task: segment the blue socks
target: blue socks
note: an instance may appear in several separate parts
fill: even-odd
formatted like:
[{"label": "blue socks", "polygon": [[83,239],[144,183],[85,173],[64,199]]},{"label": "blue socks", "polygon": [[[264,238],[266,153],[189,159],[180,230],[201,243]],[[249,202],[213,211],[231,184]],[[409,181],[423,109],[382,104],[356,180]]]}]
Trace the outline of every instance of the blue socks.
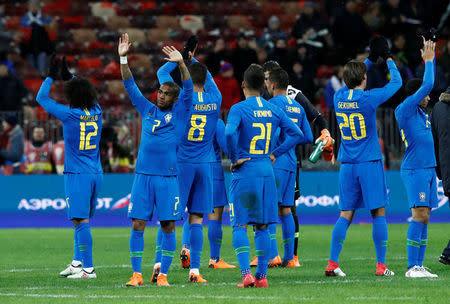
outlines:
[{"label": "blue socks", "polygon": [[160,273],[167,275],[169,269],[173,259],[176,248],[176,241],[175,232],[170,233],[166,233],[162,232],[162,249],[161,268]]},{"label": "blue socks", "polygon": [[191,269],[199,269],[200,265],[202,251],[203,243],[203,226],[200,224],[191,224],[190,227],[190,240],[191,250],[190,248]]},{"label": "blue socks", "polygon": [[287,262],[293,259],[294,249],[295,227],[295,223],[292,214],[288,214],[280,217],[282,226],[282,230],[284,249],[284,256],[283,260]]},{"label": "blue socks", "polygon": [[265,229],[259,229],[255,231],[255,238],[254,236],[256,256],[258,257],[257,269],[256,270],[255,278],[259,280],[266,277],[268,265],[270,248],[271,246],[271,241],[269,232],[267,228]]},{"label": "blue socks", "polygon": [[270,234],[270,246],[269,259],[272,259],[278,255],[279,255],[277,247],[276,230],[276,225],[275,223],[273,224],[269,224],[268,226],[268,230]]},{"label": "blue socks", "polygon": [[411,266],[419,265],[419,257],[421,246],[422,233],[425,225],[422,223],[412,220],[409,226],[407,233],[407,244],[408,268],[413,267]]},{"label": "blue socks", "polygon": [[129,246],[130,250],[130,257],[133,270],[133,272],[141,273],[141,268],[142,260],[144,245],[144,239],[143,237],[144,231],[137,231],[133,229],[131,231]]},{"label": "blue socks", "polygon": [[237,227],[233,227],[233,246],[240,266],[242,277],[249,273],[251,273],[250,269],[249,256],[250,246],[247,234],[247,231],[245,227],[235,226]]},{"label": "blue socks", "polygon": [[378,216],[373,219],[373,229],[372,234],[376,252],[377,260],[378,264],[379,263],[385,264],[386,250],[387,252],[388,236],[387,225],[385,216]]},{"label": "blue socks", "polygon": [[155,258],[155,264],[157,263],[161,263],[162,255],[162,242],[163,234],[161,226],[160,226],[158,230],[156,243]]},{"label": "blue socks", "polygon": [[421,244],[420,249],[418,257],[418,264],[419,266],[423,266],[423,262],[426,249],[428,241],[427,237],[428,233],[428,224],[424,224],[423,231],[422,229]]},{"label": "blue socks", "polygon": [[80,261],[81,263],[82,259],[81,254],[79,250],[78,243],[78,237],[76,228],[74,228],[74,255],[73,260],[76,261]]},{"label": "blue socks", "polygon": [[209,222],[208,233],[208,237],[210,245],[210,258],[216,262],[220,261],[220,252],[222,241],[222,234],[223,236],[222,227],[222,221],[214,220],[210,220]]},{"label": "blue socks", "polygon": [[88,268],[93,267],[92,252],[92,237],[89,223],[79,223],[75,228],[77,236],[78,242],[78,248],[80,252],[81,258],[82,258],[83,268]]},{"label": "blue socks", "polygon": [[347,230],[350,224],[350,221],[349,221],[343,217],[339,217],[334,227],[332,234],[330,253],[330,258],[333,262],[338,263],[338,259],[346,236]]},{"label": "blue socks", "polygon": [[190,228],[189,219],[187,218],[183,225],[182,240],[182,248],[190,249]]}]

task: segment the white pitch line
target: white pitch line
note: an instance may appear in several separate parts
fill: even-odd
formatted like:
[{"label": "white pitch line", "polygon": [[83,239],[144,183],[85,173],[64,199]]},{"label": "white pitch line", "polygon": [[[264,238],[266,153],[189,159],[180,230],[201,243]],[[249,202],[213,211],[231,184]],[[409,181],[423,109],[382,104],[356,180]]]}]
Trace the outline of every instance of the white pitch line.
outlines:
[{"label": "white pitch line", "polygon": [[[51,267],[53,268],[46,267],[44,268],[15,268],[7,270],[1,270],[8,272],[22,272],[43,271],[58,270],[61,268]],[[131,264],[123,264],[119,265],[104,265],[96,266],[94,267],[100,269],[103,268],[131,268]],[[345,259],[343,260],[360,261],[372,261],[377,259],[374,257],[367,258],[365,257],[357,257],[355,258]],[[315,262],[328,261],[328,258],[323,258],[309,259],[301,259],[300,257],[300,262]],[[389,257],[388,260],[406,260],[407,258],[403,256],[399,256],[395,257]],[[143,267],[151,267],[155,264],[142,264]],[[230,264],[237,265],[237,262],[231,262]]]},{"label": "white pitch line", "polygon": [[[240,300],[286,300],[286,298],[278,297],[268,297],[246,296],[219,296],[197,295],[185,295],[181,296],[167,295],[134,295],[130,296],[114,295],[85,295],[63,294],[34,294],[4,293],[0,293],[0,297],[25,297],[48,298],[57,298],[98,299],[135,299],[139,298],[152,299],[184,299],[188,298],[197,299],[217,299]],[[295,298],[288,298],[291,300],[304,301],[309,301],[315,299],[312,297],[297,297]]]}]

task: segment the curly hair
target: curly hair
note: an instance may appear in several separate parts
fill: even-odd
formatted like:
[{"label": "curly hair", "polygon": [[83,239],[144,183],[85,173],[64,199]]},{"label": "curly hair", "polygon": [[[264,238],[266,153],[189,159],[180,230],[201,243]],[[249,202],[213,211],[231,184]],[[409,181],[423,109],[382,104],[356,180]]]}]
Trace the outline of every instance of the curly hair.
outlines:
[{"label": "curly hair", "polygon": [[65,95],[69,103],[71,108],[90,109],[94,107],[98,102],[98,97],[96,89],[93,83],[89,79],[81,77],[76,77],[65,83]]}]

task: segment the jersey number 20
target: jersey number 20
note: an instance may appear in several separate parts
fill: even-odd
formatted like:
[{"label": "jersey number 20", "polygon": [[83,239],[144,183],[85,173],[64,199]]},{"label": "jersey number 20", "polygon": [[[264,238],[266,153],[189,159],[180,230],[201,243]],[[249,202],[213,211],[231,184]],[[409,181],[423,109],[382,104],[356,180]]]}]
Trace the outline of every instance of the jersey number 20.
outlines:
[{"label": "jersey number 20", "polygon": [[[250,149],[249,153],[252,154],[267,154],[269,151],[271,136],[272,123],[266,123],[265,125],[262,123],[254,123],[253,122],[252,127],[259,128],[261,133],[260,134],[253,137],[250,144]],[[257,150],[256,147],[256,142],[259,140],[263,140],[266,139],[265,150]]]},{"label": "jersey number 20", "polygon": [[[363,115],[360,113],[353,113],[348,116],[344,113],[336,113],[336,116],[342,117],[344,121],[344,122],[339,124],[342,139],[349,140],[356,139],[354,140],[359,140],[366,137],[367,136],[366,132],[365,121]],[[359,136],[357,133],[355,123],[355,119],[356,117],[359,122],[360,130],[361,134]],[[348,136],[344,135],[344,131],[343,128],[350,128],[352,136]]]},{"label": "jersey number 20", "polygon": [[[79,150],[86,150],[95,149],[97,145],[91,145],[90,142],[91,137],[97,135],[98,127],[96,122],[80,122],[80,141]],[[86,126],[93,126],[94,130],[86,134]]]}]

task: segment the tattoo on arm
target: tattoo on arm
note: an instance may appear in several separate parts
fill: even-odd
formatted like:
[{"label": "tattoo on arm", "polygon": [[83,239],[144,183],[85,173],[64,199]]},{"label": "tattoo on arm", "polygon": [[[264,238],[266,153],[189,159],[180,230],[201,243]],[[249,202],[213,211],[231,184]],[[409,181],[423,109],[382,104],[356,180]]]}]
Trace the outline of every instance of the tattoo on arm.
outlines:
[{"label": "tattoo on arm", "polygon": [[128,65],[129,64],[120,64],[120,68],[123,81],[124,80],[130,79],[132,77],[132,73]]},{"label": "tattoo on arm", "polygon": [[182,62],[178,64],[179,69],[181,74],[181,80],[184,81],[188,80],[190,78],[190,74],[187,67],[186,66],[184,62]]}]

